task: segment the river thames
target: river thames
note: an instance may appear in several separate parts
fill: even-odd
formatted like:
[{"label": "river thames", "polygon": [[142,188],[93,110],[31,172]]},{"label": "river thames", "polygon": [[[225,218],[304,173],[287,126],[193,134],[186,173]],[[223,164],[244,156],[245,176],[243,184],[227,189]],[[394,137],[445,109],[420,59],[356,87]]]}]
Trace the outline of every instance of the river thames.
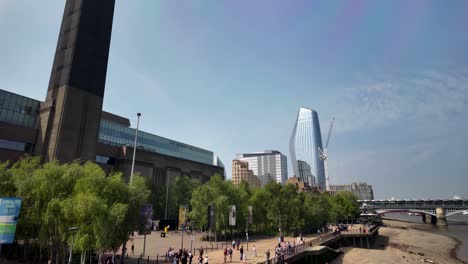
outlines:
[{"label": "river thames", "polygon": [[[468,263],[468,215],[457,214],[452,216],[447,217],[448,227],[441,227],[433,225],[425,225],[430,227],[429,231],[439,234],[451,237],[457,239],[461,243],[456,250],[456,254],[457,258],[463,261]],[[394,219],[409,222],[418,223],[422,224],[422,220],[421,216],[401,214],[399,213],[394,213],[392,214],[385,214],[385,218]]]}]

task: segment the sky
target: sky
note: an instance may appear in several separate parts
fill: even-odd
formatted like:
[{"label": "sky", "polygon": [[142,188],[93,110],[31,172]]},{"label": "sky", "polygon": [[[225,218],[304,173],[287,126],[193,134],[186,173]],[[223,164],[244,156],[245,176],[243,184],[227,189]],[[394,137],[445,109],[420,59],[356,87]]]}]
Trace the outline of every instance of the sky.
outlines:
[{"label": "sky", "polygon": [[[310,107],[318,112],[324,141],[331,117],[336,119],[329,147],[329,172],[332,185],[363,181],[373,185],[375,199],[398,198],[404,199],[449,198],[455,195],[468,197],[468,7],[468,1],[412,1],[386,0],[326,1],[284,0],[192,1],[116,0],[104,102],[104,110],[130,118],[135,126],[137,111],[142,113],[140,128],[145,131],[213,151],[225,164],[228,178],[231,174],[231,162],[236,153],[260,151],[272,149],[280,151],[287,156],[290,177],[292,172],[289,150],[289,141],[299,106]],[[40,100],[45,97],[64,7],[65,0],[0,0],[0,88]]]}]

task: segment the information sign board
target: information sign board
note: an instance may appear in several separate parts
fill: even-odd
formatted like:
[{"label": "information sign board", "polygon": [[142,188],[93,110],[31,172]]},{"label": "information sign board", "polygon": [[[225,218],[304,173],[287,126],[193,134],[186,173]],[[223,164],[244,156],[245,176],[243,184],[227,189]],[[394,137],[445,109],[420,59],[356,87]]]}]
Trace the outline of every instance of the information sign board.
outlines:
[{"label": "information sign board", "polygon": [[22,198],[8,197],[6,198],[0,198],[0,244],[10,244],[14,242],[15,235],[16,229],[16,225],[20,210],[21,206]]}]

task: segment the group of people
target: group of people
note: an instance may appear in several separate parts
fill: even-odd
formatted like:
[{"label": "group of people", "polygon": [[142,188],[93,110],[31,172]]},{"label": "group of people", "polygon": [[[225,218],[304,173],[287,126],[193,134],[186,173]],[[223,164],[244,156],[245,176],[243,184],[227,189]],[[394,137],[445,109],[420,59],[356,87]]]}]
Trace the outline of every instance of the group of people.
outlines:
[{"label": "group of people", "polygon": [[[192,251],[188,251],[184,248],[185,249],[180,249],[178,252],[174,250],[174,249],[170,247],[168,250],[167,255],[167,260],[172,263],[175,264],[180,264],[178,263],[185,264],[192,264],[193,256],[194,255],[190,252]],[[198,263],[203,263],[201,262],[200,262]]]},{"label": "group of people", "polygon": [[[236,248],[235,245],[239,246],[240,243],[235,243],[237,242],[233,240],[233,247],[230,247],[229,250],[226,246],[224,249],[223,253],[224,259],[224,263],[231,263],[232,261],[233,252]],[[243,263],[247,263],[247,255],[244,251],[243,245],[239,247],[241,248],[237,247],[238,251],[239,249],[240,261],[243,261]],[[257,255],[257,253],[255,245],[254,244],[252,249],[254,257],[258,256]]]}]

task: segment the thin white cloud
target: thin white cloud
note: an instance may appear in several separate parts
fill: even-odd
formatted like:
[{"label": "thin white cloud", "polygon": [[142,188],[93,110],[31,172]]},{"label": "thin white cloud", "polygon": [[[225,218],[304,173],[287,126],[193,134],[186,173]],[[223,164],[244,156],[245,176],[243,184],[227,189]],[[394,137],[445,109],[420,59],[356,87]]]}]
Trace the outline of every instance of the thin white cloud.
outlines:
[{"label": "thin white cloud", "polygon": [[[332,184],[348,184],[355,181],[363,181],[374,186],[374,190],[379,198],[387,197],[384,195],[395,196],[400,192],[401,186],[407,187],[408,182],[413,182],[415,177],[420,179],[420,175],[413,175],[413,172],[435,158],[438,154],[437,147],[431,144],[426,144],[418,144],[391,146],[353,150],[339,153],[330,163],[330,177]],[[425,175],[432,177],[434,175]]]},{"label": "thin white cloud", "polygon": [[344,95],[338,99],[338,110],[337,119],[340,124],[337,128],[339,132],[379,127],[397,120],[420,119],[433,118],[442,119],[461,112],[468,108],[468,71],[453,73],[432,70],[428,70],[408,75],[382,79],[378,78],[370,78],[359,85],[346,89]]}]

